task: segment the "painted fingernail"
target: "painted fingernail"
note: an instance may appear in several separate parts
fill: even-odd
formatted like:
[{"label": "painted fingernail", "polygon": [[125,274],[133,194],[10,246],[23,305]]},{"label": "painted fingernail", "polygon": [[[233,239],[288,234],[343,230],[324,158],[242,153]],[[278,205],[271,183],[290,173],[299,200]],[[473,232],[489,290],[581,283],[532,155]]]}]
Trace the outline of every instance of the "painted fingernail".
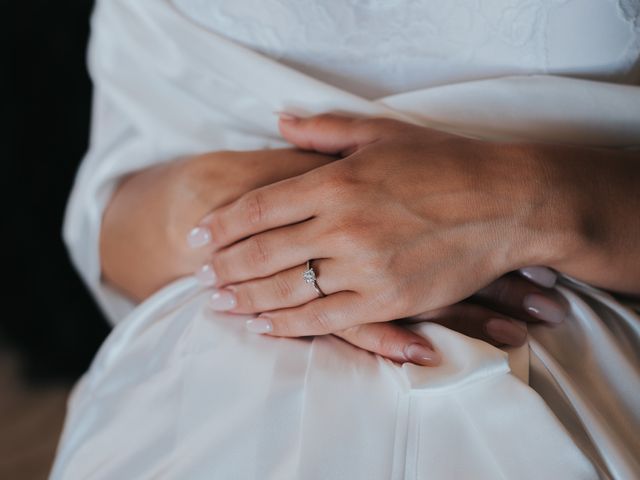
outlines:
[{"label": "painted fingernail", "polygon": [[209,229],[205,227],[195,227],[188,233],[187,239],[188,245],[192,248],[198,248],[206,245],[211,242],[211,233]]},{"label": "painted fingernail", "polygon": [[217,277],[211,265],[206,264],[201,267],[195,272],[195,276],[198,282],[203,286],[212,286],[216,283]]},{"label": "painted fingernail", "polygon": [[267,317],[259,316],[256,318],[250,319],[246,321],[246,328],[251,332],[261,334],[268,333],[273,331],[273,325],[271,321]]},{"label": "painted fingernail", "polygon": [[568,313],[566,309],[561,305],[555,301],[548,298],[543,295],[534,293],[526,296],[523,301],[523,305],[526,311],[531,315],[542,320],[552,323],[560,323],[565,319]]},{"label": "painted fingernail", "polygon": [[514,346],[520,346],[525,342],[527,334],[526,329],[508,320],[496,318],[498,319],[490,319],[485,325],[486,333],[492,338],[498,342]]},{"label": "painted fingernail", "polygon": [[526,267],[519,270],[522,275],[531,281],[543,287],[547,288],[551,288],[556,284],[557,278],[557,274],[552,270],[546,267],[538,266],[531,267]]},{"label": "painted fingernail", "polygon": [[224,290],[217,290],[210,296],[209,301],[209,305],[213,310],[218,311],[227,311],[232,309],[236,307],[237,301],[235,297],[231,292]]},{"label": "painted fingernail", "polygon": [[441,360],[441,357],[438,353],[422,344],[414,343],[405,347],[404,352],[406,358],[412,362],[421,365],[430,366],[434,366],[439,364]]}]

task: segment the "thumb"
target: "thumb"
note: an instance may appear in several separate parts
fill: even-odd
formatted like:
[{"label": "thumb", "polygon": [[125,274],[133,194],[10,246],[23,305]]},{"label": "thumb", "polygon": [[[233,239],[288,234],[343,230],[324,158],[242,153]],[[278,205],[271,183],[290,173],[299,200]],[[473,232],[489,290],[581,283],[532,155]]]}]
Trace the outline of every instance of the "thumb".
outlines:
[{"label": "thumb", "polygon": [[329,154],[339,154],[343,156],[350,155],[364,146],[377,140],[385,130],[381,124],[392,121],[383,119],[366,119],[334,114],[323,114],[306,118],[297,117],[284,113],[280,114],[279,123],[280,132],[287,141],[302,149],[316,151]]}]

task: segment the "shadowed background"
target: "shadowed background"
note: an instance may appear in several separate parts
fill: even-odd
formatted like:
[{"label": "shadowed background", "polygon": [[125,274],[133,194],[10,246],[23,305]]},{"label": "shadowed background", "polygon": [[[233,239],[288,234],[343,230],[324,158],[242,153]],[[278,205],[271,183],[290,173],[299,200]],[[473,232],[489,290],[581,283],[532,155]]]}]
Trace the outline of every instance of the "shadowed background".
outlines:
[{"label": "shadowed background", "polygon": [[3,161],[8,170],[3,176],[2,252],[7,284],[2,287],[4,307],[0,316],[0,478],[23,479],[46,478],[61,426],[67,394],[71,385],[85,370],[108,331],[108,327],[71,265],[61,237],[61,228],[64,209],[77,167],[87,146],[90,112],[91,88],[85,65],[85,54],[92,1],[83,0],[49,1],[39,0],[2,0],[3,35],[8,35],[2,79],[5,95],[3,112],[9,128],[2,129],[5,136]]}]

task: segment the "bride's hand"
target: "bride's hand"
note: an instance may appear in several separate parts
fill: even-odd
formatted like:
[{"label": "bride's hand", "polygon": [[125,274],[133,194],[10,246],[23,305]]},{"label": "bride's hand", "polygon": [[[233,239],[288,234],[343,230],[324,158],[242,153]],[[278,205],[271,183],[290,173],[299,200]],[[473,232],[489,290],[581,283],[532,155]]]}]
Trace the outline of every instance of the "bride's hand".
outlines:
[{"label": "bride's hand", "polygon": [[[280,122],[284,137],[301,147],[348,156],[342,160],[287,181],[252,192],[207,217],[214,246],[220,248],[210,264],[217,277],[216,285],[228,287],[218,294],[225,298],[235,297],[234,311],[271,310],[249,323],[252,329],[275,335],[291,336],[330,333],[366,324],[408,317],[455,304],[510,270],[529,264],[544,263],[549,254],[558,255],[559,238],[573,234],[571,219],[548,207],[545,169],[516,145],[497,145],[471,140],[391,120],[362,120],[325,114],[311,119]],[[313,257],[320,287],[329,296],[315,300],[316,292],[301,281],[302,264]],[[547,231],[552,223],[556,230]]]},{"label": "bride's hand", "polygon": [[[521,346],[526,340],[527,334],[526,323],[545,322],[552,325],[562,322],[568,314],[569,306],[565,299],[552,289],[558,278],[553,271],[544,267],[531,267],[503,276],[468,299],[451,306],[395,321],[362,324],[332,333],[357,347],[383,356],[400,363],[409,362],[427,366],[437,366],[442,358],[429,340],[412,332],[406,325],[426,321],[440,324],[465,335],[486,341],[496,346]],[[239,313],[260,313],[276,297],[284,293],[288,296],[292,291],[282,292],[265,290],[254,284],[248,291],[244,286],[230,287],[225,291],[214,291],[211,298],[212,308]]]},{"label": "bride's hand", "polygon": [[[565,299],[554,290],[549,288],[555,284],[555,272],[541,267],[534,267],[529,269],[524,269],[518,274],[514,273],[503,276],[468,299],[451,306],[417,315],[403,320],[360,325],[336,332],[334,334],[363,349],[382,355],[398,362],[411,361],[419,364],[433,366],[438,364],[440,356],[429,342],[417,337],[403,326],[406,324],[427,321],[437,323],[471,337],[480,339],[497,346],[521,346],[526,340],[527,334],[526,323],[545,321],[549,324],[558,324],[568,315],[569,306]],[[531,272],[535,277],[536,284],[520,275],[531,278]]]},{"label": "bride's hand", "polygon": [[[332,156],[301,151],[296,149],[273,149],[253,151],[221,151],[188,157],[133,173],[121,181],[105,211],[101,228],[100,249],[102,275],[108,282],[136,301],[142,300],[172,280],[191,273],[207,259],[206,252],[187,248],[184,237],[206,212],[232,201],[249,191],[306,172],[336,159]],[[205,232],[201,231],[190,237],[193,244],[202,243]]]}]

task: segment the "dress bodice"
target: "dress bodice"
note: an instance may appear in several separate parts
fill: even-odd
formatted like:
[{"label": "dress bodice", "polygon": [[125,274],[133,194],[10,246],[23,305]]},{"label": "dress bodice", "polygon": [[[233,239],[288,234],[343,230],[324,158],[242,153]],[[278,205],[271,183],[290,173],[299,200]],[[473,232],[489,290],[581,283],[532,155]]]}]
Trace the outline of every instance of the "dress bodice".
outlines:
[{"label": "dress bodice", "polygon": [[309,0],[174,0],[174,4],[187,16],[209,29],[317,78],[368,99],[443,84],[506,75],[523,74],[554,74],[634,84],[640,80],[640,0],[331,0],[327,1]]}]

